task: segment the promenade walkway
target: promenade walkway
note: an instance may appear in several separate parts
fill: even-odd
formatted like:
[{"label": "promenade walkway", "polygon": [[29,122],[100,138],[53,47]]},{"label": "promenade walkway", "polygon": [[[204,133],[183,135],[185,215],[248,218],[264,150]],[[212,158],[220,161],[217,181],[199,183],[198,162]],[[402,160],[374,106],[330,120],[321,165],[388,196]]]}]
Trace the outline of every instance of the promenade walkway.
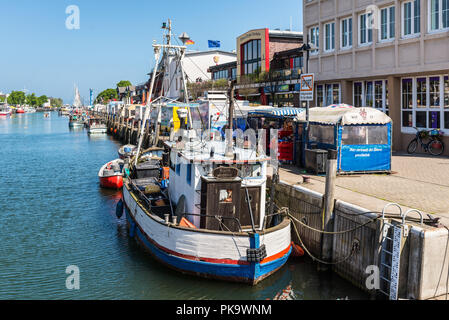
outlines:
[{"label": "promenade walkway", "polygon": [[[392,161],[392,174],[366,174],[343,176],[338,176],[336,180],[336,188],[335,192],[336,198],[365,208],[374,211],[381,211],[386,204],[392,202],[400,204],[405,209],[417,209],[424,213],[429,213],[442,218],[440,222],[449,226],[449,157],[433,157],[425,155],[410,155],[403,153],[394,153]],[[280,170],[280,180],[293,185],[303,182],[302,175],[310,176],[310,183],[302,184],[302,186],[321,193],[325,191],[325,176],[318,176],[304,173],[301,169],[291,166],[283,166]]]}]

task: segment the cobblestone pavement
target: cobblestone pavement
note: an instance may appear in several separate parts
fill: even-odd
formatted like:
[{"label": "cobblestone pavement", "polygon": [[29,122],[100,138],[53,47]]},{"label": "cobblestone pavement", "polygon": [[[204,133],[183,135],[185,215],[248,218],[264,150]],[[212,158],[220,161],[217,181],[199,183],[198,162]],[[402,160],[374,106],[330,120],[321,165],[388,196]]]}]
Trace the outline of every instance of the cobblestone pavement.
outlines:
[{"label": "cobblestone pavement", "polygon": [[[398,153],[393,155],[392,164],[393,174],[374,174],[360,175],[338,176],[336,182],[336,198],[348,202],[352,203],[373,211],[381,211],[387,202],[394,202],[400,204],[404,209],[411,208],[417,209],[425,213],[435,214],[444,218],[445,222],[449,222],[449,157],[432,157],[424,155],[417,155],[411,156],[407,154]],[[325,177],[305,174],[299,169],[292,166],[285,166],[280,171],[280,180],[292,184],[296,184],[302,181],[301,175],[306,175],[311,178],[311,182],[303,185],[303,186],[318,192],[324,193],[325,185]]]}]

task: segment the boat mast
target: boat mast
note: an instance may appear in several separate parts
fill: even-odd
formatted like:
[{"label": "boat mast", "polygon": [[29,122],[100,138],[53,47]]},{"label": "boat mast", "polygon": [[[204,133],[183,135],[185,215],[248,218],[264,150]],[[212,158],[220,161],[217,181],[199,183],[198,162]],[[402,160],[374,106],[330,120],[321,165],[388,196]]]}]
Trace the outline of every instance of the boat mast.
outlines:
[{"label": "boat mast", "polygon": [[230,81],[229,83],[228,96],[229,100],[228,123],[228,128],[226,131],[226,143],[227,141],[226,147],[225,156],[231,158],[234,156],[233,149],[233,128],[234,106],[234,92],[235,90],[234,85],[235,85],[234,81]]},{"label": "boat mast", "polygon": [[137,152],[135,162],[134,166],[135,165],[137,165],[143,140],[145,127],[149,116],[152,103],[153,102],[152,95],[153,90],[156,76],[158,67],[159,66],[160,50],[160,46],[155,44],[153,44],[153,46],[155,54],[155,66],[153,70],[149,92],[149,96],[147,100],[145,113],[141,128],[141,130],[139,134],[139,139]]}]

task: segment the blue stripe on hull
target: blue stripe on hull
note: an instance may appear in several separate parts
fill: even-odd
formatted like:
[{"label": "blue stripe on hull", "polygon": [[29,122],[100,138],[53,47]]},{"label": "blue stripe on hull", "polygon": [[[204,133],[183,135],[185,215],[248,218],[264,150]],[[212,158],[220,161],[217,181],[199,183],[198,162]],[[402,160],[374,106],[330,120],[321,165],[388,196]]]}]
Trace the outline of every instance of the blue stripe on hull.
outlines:
[{"label": "blue stripe on hull", "polygon": [[183,272],[192,273],[205,277],[243,282],[254,283],[266,277],[284,265],[288,259],[292,249],[290,249],[288,253],[282,257],[264,264],[254,263],[247,265],[221,264],[216,264],[207,262],[190,260],[175,256],[167,253],[158,248],[147,239],[129,213],[127,208],[125,208],[126,215],[128,222],[131,227],[130,234],[131,237],[137,237],[140,242],[160,261],[174,268]]}]

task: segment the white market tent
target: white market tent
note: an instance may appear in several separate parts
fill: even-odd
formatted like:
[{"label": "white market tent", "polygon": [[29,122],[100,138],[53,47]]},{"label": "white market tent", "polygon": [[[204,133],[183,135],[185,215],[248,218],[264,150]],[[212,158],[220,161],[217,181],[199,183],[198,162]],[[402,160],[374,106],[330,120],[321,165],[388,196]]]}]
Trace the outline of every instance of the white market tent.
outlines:
[{"label": "white market tent", "polygon": [[[392,119],[380,110],[369,107],[360,107],[358,108],[344,104],[334,105],[326,107],[311,108],[309,111],[309,121],[312,122],[326,124],[336,124],[344,126],[347,125],[370,124],[384,124],[391,123]],[[304,111],[296,116],[296,121],[302,122],[306,122],[306,115]]]}]

